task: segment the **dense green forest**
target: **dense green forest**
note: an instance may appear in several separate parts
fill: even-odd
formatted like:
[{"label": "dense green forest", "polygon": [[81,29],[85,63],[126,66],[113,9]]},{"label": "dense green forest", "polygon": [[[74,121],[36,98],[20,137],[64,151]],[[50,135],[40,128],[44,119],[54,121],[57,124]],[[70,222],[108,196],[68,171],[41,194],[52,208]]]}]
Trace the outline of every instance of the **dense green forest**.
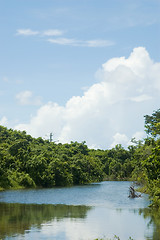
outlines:
[{"label": "dense green forest", "polygon": [[22,132],[10,129],[0,126],[0,189],[40,187],[67,186],[65,185],[82,184],[104,180],[132,180],[136,181],[143,186],[143,190],[149,193],[153,198],[153,204],[156,208],[160,206],[160,108],[150,116],[148,115],[144,116],[145,120],[145,130],[147,134],[147,137],[141,141],[132,140],[133,144],[126,149],[124,149],[121,145],[117,145],[113,148],[108,150],[94,149],[89,149],[85,143],[72,142],[69,144],[60,144],[39,138],[33,138],[24,131]]}]

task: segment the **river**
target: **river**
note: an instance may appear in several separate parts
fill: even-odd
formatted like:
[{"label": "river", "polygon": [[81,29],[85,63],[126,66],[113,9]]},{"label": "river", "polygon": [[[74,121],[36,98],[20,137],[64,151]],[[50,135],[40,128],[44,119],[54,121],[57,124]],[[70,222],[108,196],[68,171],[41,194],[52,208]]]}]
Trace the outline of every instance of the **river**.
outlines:
[{"label": "river", "polygon": [[0,192],[0,239],[6,240],[10,240],[14,239],[19,240],[53,240],[92,240],[104,237],[113,239],[115,235],[119,236],[121,240],[128,240],[130,236],[135,240],[148,240],[150,239],[159,240],[156,226],[152,216],[149,213],[147,207],[149,204],[148,196],[144,194],[141,198],[130,199],[128,197],[130,182],[126,181],[125,182],[107,181],[108,182],[95,183],[82,186],[62,187],[47,189],[11,190]]}]

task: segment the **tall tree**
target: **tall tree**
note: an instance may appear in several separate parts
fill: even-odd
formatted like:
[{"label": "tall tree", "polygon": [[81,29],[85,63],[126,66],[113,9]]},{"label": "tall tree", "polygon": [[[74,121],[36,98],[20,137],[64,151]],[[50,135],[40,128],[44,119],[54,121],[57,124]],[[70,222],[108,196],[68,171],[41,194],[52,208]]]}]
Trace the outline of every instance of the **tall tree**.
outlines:
[{"label": "tall tree", "polygon": [[151,137],[155,137],[160,136],[160,110],[159,108],[156,112],[155,110],[151,116],[150,115],[146,115],[144,116],[145,118],[145,126],[146,130],[145,130],[147,134],[153,136]]}]

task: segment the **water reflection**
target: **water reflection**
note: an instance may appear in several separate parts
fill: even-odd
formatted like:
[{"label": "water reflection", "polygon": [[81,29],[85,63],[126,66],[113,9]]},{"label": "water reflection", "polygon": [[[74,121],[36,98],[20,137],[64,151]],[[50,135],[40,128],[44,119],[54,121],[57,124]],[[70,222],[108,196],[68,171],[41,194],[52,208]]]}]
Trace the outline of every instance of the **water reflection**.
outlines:
[{"label": "water reflection", "polygon": [[148,223],[148,227],[152,226],[153,230],[153,234],[151,239],[154,240],[159,240],[160,238],[160,211],[155,210],[157,209],[145,208],[147,209],[140,209],[139,212],[140,215],[143,215],[144,219],[148,219],[149,217],[150,221]]},{"label": "water reflection", "polygon": [[108,238],[113,238],[114,234],[118,235],[122,239],[128,239],[131,235],[134,240],[140,239],[151,240],[159,240],[160,232],[156,226],[153,232],[153,225],[158,226],[160,218],[154,213],[149,211],[149,209],[108,209],[105,207],[97,207],[65,205],[24,204],[6,203],[0,203],[0,239],[8,240],[13,239],[19,240],[26,239],[24,240],[37,239],[50,240],[54,239],[59,240],[77,240],[81,239],[86,240],[91,240],[105,236]]},{"label": "water reflection", "polygon": [[82,219],[86,217],[87,213],[92,207],[84,206],[78,206],[56,205],[51,205],[21,204],[9,203],[11,204],[4,203],[0,203],[0,239],[3,239],[8,236],[12,236],[16,234],[24,234],[25,232],[26,231],[31,229],[31,227],[41,228],[42,224],[55,220],[60,221],[65,218],[76,219]]},{"label": "water reflection", "polygon": [[54,240],[91,240],[104,237],[113,239],[114,234],[120,237],[121,240],[129,239],[130,236],[135,240],[160,240],[160,213],[158,216],[156,212],[152,212],[148,209],[144,209],[149,205],[148,196],[143,194],[142,198],[138,198],[132,199],[128,198],[128,190],[131,182],[104,182],[100,183],[83,186],[77,186],[64,188],[42,189],[32,189],[0,192],[0,239],[6,240],[10,240],[14,239],[19,240]]}]

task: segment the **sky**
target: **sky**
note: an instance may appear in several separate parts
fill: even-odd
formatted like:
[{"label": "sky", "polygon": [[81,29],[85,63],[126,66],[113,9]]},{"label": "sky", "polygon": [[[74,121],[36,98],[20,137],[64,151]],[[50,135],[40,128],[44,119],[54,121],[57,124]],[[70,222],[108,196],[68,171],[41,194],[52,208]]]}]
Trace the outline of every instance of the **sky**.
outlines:
[{"label": "sky", "polygon": [[74,141],[80,142],[85,141],[90,148],[108,149],[113,147],[117,144],[122,144],[125,148],[129,145],[132,138],[141,139],[145,138],[144,125],[144,116],[160,108],[160,4],[160,0],[37,0],[0,0],[0,124],[8,128],[25,131],[35,137],[49,138],[49,134],[53,132],[53,141],[63,143]]}]

